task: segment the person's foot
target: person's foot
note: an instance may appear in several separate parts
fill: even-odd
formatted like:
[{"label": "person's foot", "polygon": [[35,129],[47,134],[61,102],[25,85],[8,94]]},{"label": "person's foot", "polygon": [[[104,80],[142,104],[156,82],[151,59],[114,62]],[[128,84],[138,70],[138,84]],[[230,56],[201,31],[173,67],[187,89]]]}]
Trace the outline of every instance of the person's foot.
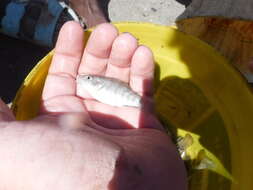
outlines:
[{"label": "person's foot", "polygon": [[92,27],[101,23],[107,22],[109,21],[105,15],[102,9],[99,5],[98,0],[69,0],[70,5],[77,13],[82,19],[88,28],[91,27]]}]

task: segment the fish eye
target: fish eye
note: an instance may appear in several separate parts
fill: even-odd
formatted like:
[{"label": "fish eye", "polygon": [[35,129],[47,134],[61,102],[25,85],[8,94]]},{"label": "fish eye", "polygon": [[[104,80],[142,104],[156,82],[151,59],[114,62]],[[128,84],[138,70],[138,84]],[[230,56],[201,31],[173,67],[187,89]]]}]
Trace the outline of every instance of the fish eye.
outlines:
[{"label": "fish eye", "polygon": [[87,76],[86,79],[90,80],[91,78],[91,76]]}]

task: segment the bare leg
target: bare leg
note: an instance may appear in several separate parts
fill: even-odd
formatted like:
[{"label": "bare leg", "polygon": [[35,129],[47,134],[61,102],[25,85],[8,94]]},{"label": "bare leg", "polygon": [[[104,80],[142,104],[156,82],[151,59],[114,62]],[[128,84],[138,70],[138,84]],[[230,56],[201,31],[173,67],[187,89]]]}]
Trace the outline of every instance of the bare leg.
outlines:
[{"label": "bare leg", "polygon": [[98,1],[100,0],[70,0],[70,5],[79,15],[83,20],[87,27],[91,27],[101,23],[107,22],[110,20],[108,20],[103,12],[102,8],[100,7]]}]

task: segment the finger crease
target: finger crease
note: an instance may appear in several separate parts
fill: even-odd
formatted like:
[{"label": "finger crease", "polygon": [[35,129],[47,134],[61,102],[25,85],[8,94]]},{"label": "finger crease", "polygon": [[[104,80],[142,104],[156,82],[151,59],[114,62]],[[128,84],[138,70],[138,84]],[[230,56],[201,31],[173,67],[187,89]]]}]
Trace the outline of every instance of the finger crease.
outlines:
[{"label": "finger crease", "polygon": [[67,79],[75,80],[76,78],[76,76],[74,76],[71,74],[63,72],[49,72],[49,74],[50,76],[63,77]]},{"label": "finger crease", "polygon": [[[103,56],[93,53],[95,52],[91,52],[87,50],[86,51],[85,53],[90,54],[88,55],[93,56],[99,59],[108,59],[108,55]],[[109,50],[105,50],[109,52],[111,51]]]},{"label": "finger crease", "polygon": [[120,68],[128,68],[130,66],[130,62],[129,62],[126,64],[116,64],[114,63],[115,61],[111,62],[109,62],[110,65]]},{"label": "finger crease", "polygon": [[70,59],[75,61],[79,63],[81,58],[81,57],[78,56],[73,54],[67,53],[55,52],[54,57],[56,56],[60,56],[65,58],[66,59]]},{"label": "finger crease", "polygon": [[144,79],[150,78],[154,76],[153,75],[151,72],[140,73],[142,74],[138,73],[140,74],[136,73],[133,73],[132,71],[132,77],[141,78],[146,77]]}]

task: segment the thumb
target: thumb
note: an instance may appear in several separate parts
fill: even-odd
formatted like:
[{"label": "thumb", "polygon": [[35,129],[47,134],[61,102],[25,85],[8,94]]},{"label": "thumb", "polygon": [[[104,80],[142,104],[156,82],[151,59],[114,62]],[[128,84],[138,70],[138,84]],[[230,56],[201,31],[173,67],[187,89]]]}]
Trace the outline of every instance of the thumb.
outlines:
[{"label": "thumb", "polygon": [[8,106],[3,102],[1,98],[0,99],[0,122],[8,121],[12,121],[16,119],[15,118],[12,112]]}]

